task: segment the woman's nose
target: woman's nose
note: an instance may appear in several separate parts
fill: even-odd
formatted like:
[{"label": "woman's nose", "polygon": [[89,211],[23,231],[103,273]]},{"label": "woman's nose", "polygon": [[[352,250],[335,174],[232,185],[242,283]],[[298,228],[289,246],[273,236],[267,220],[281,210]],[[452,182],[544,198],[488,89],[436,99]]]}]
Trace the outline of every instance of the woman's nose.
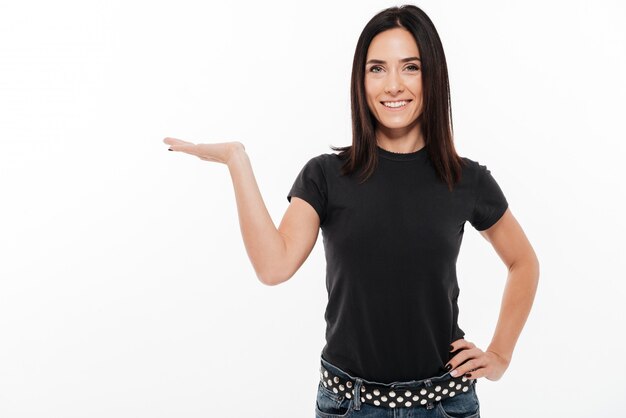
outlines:
[{"label": "woman's nose", "polygon": [[387,79],[386,87],[385,88],[385,92],[391,94],[397,93],[397,92],[402,90],[402,83],[400,77],[393,72],[391,72]]}]

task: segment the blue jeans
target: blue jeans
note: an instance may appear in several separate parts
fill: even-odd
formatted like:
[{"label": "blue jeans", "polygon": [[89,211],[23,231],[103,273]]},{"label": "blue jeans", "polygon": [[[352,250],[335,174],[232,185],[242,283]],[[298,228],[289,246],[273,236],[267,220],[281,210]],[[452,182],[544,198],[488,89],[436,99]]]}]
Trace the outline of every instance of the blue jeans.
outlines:
[{"label": "blue jeans", "polygon": [[[342,394],[336,393],[319,382],[315,410],[315,418],[345,418],[349,417],[368,418],[480,418],[479,402],[476,392],[476,380],[474,379],[468,391],[459,393],[452,397],[446,397],[437,402],[433,402],[427,405],[417,405],[409,407],[399,407],[393,408],[386,406],[377,406],[361,402],[360,396],[346,397]],[[434,383],[449,380],[449,371],[442,375],[420,380],[404,382],[395,382],[387,384],[363,379],[359,377],[352,376],[327,361],[321,356],[321,364],[328,370],[344,379],[350,379],[355,381],[354,389],[358,394],[362,385],[372,384],[396,388],[405,388],[429,386]]]}]

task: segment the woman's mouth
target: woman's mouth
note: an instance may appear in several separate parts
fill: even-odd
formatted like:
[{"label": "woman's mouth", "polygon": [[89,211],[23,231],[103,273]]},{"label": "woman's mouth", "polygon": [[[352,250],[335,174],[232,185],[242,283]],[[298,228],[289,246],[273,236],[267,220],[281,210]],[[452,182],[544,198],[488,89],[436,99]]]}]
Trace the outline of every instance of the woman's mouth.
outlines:
[{"label": "woman's mouth", "polygon": [[391,111],[399,111],[404,109],[411,101],[412,100],[402,100],[400,101],[390,101],[380,102],[385,108]]}]

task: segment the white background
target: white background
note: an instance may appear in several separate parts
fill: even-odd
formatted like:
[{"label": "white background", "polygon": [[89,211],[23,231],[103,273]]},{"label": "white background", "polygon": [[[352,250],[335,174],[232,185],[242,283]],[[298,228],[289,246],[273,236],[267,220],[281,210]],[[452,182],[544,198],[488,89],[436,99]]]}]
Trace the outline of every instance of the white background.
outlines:
[{"label": "white background", "polygon": [[[245,253],[228,167],[169,150],[161,139],[170,136],[194,142],[242,141],[246,147],[267,208],[277,226],[288,205],[286,194],[307,159],[350,141],[349,78],[356,40],[368,20],[383,8],[403,3],[360,1],[347,2],[159,2],[0,2],[0,417],[313,417],[320,355],[324,344],[325,268],[321,237],[305,265],[286,283],[271,288],[260,284]],[[626,95],[626,9],[620,1],[424,2],[416,3],[428,13],[441,35],[449,65],[456,151],[489,167],[541,260],[541,279],[535,303],[506,374],[498,381],[478,380],[482,417],[568,416],[583,417],[626,416],[619,399],[625,391],[623,303],[625,299],[624,142],[623,118]],[[458,263],[460,323],[468,339],[485,350],[493,333],[507,271],[493,249],[468,223]]]}]

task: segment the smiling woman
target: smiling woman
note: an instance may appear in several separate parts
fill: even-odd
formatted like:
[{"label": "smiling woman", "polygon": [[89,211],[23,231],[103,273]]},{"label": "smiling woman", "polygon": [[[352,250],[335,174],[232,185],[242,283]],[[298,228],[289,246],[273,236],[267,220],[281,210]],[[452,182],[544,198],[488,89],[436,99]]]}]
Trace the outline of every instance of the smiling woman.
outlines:
[{"label": "smiling woman", "polygon": [[[326,344],[321,353],[320,381],[315,411],[319,418],[356,416],[387,417],[397,407],[416,417],[480,417],[476,385],[480,377],[498,380],[509,365],[513,349],[531,307],[540,274],[536,255],[510,210],[505,195],[486,166],[455,153],[447,65],[441,41],[431,20],[420,8],[408,5],[383,10],[369,21],[359,37],[353,61],[351,91],[353,136],[351,146],[332,148],[340,154],[322,154],[307,161],[287,195],[294,206],[307,201],[319,217],[326,251],[328,296]],[[457,322],[459,316],[456,265],[466,220],[490,242],[510,270],[509,279],[517,285],[506,288],[496,334],[485,352],[468,340]]]},{"label": "smiling woman", "polygon": [[[258,279],[271,287],[289,280],[309,256],[322,229],[327,264],[325,281],[328,292],[326,339],[320,358],[320,378],[315,408],[317,418],[360,416],[371,418],[393,416],[395,407],[412,417],[480,417],[476,386],[479,378],[499,380],[509,365],[515,345],[532,305],[539,275],[538,261],[530,244],[510,210],[507,198],[487,167],[470,158],[458,156],[454,147],[447,67],[443,47],[433,23],[421,9],[408,5],[383,10],[367,23],[358,40],[354,56],[351,82],[352,144],[309,159],[301,169],[286,197],[290,203],[277,230],[264,204],[244,146],[240,142],[197,144],[171,138],[164,140],[175,151],[183,151],[207,161],[226,163],[233,181],[243,239]],[[467,339],[459,324],[459,288],[456,265],[467,221],[489,241],[510,271],[497,328],[490,345],[484,351]]]}]

